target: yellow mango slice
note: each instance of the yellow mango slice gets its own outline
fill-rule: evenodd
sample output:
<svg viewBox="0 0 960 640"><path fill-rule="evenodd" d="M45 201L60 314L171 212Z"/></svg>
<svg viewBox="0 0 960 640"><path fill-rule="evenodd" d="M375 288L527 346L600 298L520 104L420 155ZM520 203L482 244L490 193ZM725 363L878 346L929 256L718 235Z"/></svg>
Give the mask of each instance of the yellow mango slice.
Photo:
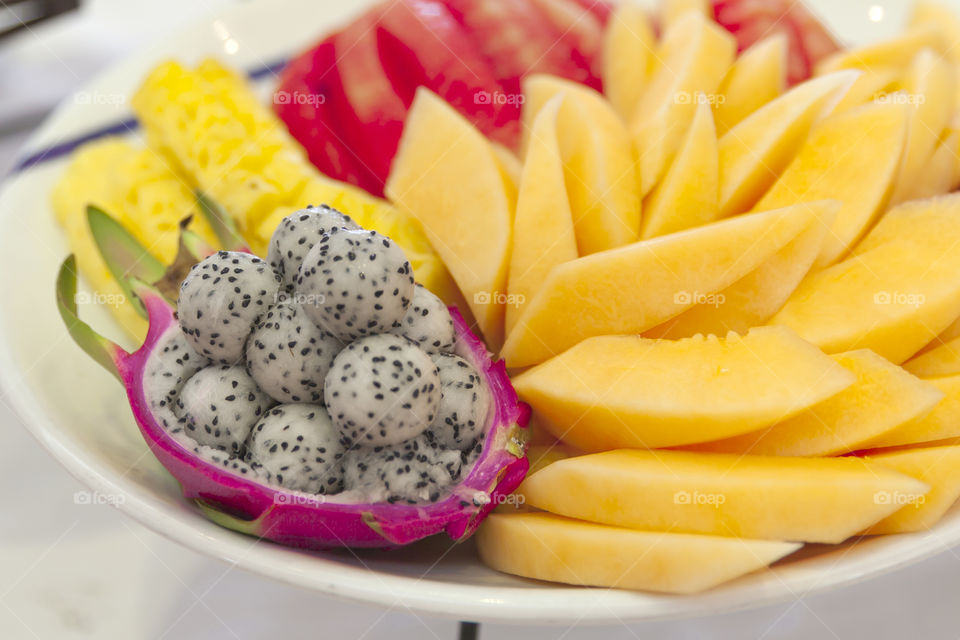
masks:
<svg viewBox="0 0 960 640"><path fill-rule="evenodd" d="M734 58L736 46L733 38L726 30L695 12L686 12L665 34L657 56L661 62L643 94L631 121L631 130L640 161L640 196L646 196L659 181L672 160L695 113L695 98L698 91L710 96L715 94L721 80Z"/></svg>
<svg viewBox="0 0 960 640"><path fill-rule="evenodd" d="M928 47L943 55L947 54L953 43L947 40L938 26L918 25L893 38L859 47L842 50L821 61L816 67L816 75L823 75L845 69L869 70L892 67L906 68L919 52Z"/></svg>
<svg viewBox="0 0 960 640"><path fill-rule="evenodd" d="M960 338L960 318L957 318L935 338L920 350L914 358L948 343L952 341L956 338Z"/></svg>
<svg viewBox="0 0 960 640"><path fill-rule="evenodd" d="M660 18L660 23L664 31L668 31L673 26L683 17L685 13L692 11L705 18L712 19L713 17L712 8L707 0L661 0L659 8Z"/></svg>
<svg viewBox="0 0 960 640"><path fill-rule="evenodd" d="M822 268L836 261L863 235L886 205L898 173L907 133L908 113L906 106L894 104L870 104L826 118L813 130L793 161L756 206L757 210L767 210L807 201L833 197L843 203L814 263L814 268Z"/></svg>
<svg viewBox="0 0 960 640"><path fill-rule="evenodd" d="M643 208L645 212L641 229L641 237L647 239L699 226L714 221L718 213L719 167L716 132L710 106L704 101L699 106L689 131L663 180L653 190L644 202Z"/></svg>
<svg viewBox="0 0 960 640"><path fill-rule="evenodd" d="M857 72L846 71L803 82L758 110L739 123L720 138L719 147L720 167L720 216L724 217L747 211L757 202L798 152L814 123L825 113L832 109L856 78Z"/></svg>
<svg viewBox="0 0 960 640"><path fill-rule="evenodd" d="M784 34L777 33L755 43L741 54L722 80L718 93L720 97L715 104L716 127L718 135L722 135L745 118L783 93L786 87L788 41Z"/></svg>
<svg viewBox="0 0 960 640"><path fill-rule="evenodd" d="M945 53L954 64L960 64L960 50L955 45L960 39L960 18L954 10L943 4L926 0L918 0L913 3L914 9L909 23L910 27L921 27L932 28L941 32L943 42L954 44Z"/></svg>
<svg viewBox="0 0 960 640"><path fill-rule="evenodd" d="M831 353L867 347L895 363L903 363L954 321L960 313L960 283L956 276L960 269L960 252L955 250L960 237L960 196L947 196L935 199L907 203L889 212L860 244L871 248L858 250L854 256L836 265L809 275L770 323L790 326L803 337Z"/></svg>
<svg viewBox="0 0 960 640"><path fill-rule="evenodd" d="M888 499L901 501L900 509L867 529L864 534L881 534L902 533L926 530L933 526L960 497L960 446L943 446L869 455L866 460L884 465L915 478L932 487L927 494L914 500L909 497L890 495Z"/></svg>
<svg viewBox="0 0 960 640"><path fill-rule="evenodd" d="M956 75L952 65L931 50L927 49L920 52L910 67L902 83L904 94L910 99L912 110L910 121L908 142L899 177L891 200L895 203L904 201L914 187L937 145L940 134L948 124L955 108L955 87Z"/></svg>
<svg viewBox="0 0 960 640"><path fill-rule="evenodd" d="M863 71L834 109L832 113L839 113L857 107L880 98L886 99L889 90L901 76L901 70L896 68L880 68Z"/></svg>
<svg viewBox="0 0 960 640"><path fill-rule="evenodd" d="M905 424L870 441L868 446L876 448L908 445L945 440L960 437L960 375L955 375L927 379L927 382L941 391L945 396L930 412L918 419Z"/></svg>
<svg viewBox="0 0 960 640"><path fill-rule="evenodd" d="M754 270L733 284L665 323L644 333L646 337L676 339L693 336L697 333L723 335L730 331L744 333L750 328L762 325L780 309L809 271L840 206L838 201L828 200L803 205L815 211L815 218L807 229Z"/></svg>
<svg viewBox="0 0 960 640"><path fill-rule="evenodd" d="M558 137L563 158L566 192L573 218L579 254L585 255L614 248L634 242L639 238L641 203L636 190L636 160L625 126L606 100L599 93L576 83L552 76L535 75L524 82L524 91L529 100L525 107L524 118L535 117L546 100L562 93L565 97L558 116ZM532 123L524 130L533 131Z"/></svg>
<svg viewBox="0 0 960 640"><path fill-rule="evenodd" d="M836 361L857 376L856 382L832 397L766 429L719 441L690 446L688 450L783 456L825 456L843 454L863 448L864 444L910 421L926 415L943 399L944 394L934 386L917 378L869 350L859 350L833 356Z"/></svg>
<svg viewBox="0 0 960 640"><path fill-rule="evenodd" d="M880 491L922 497L930 486L910 476L855 457L831 458L792 458L670 451L619 450L571 458L554 463L526 479L524 496L529 505L556 514L604 524L637 529L804 542L838 543L895 512L899 505L873 499Z"/></svg>
<svg viewBox="0 0 960 640"><path fill-rule="evenodd" d="M948 194L927 199L902 203L886 212L860 243L855 246L851 254L855 256L864 254L884 245L899 242L908 242L929 248L939 246L945 249L960 239L960 194Z"/></svg>
<svg viewBox="0 0 960 640"><path fill-rule="evenodd" d="M506 290L515 196L508 189L496 154L488 141L458 113L444 101L427 90L420 89L412 106L386 188L387 195L395 205L419 221L430 241L462 292L487 342L495 348L503 341Z"/></svg>
<svg viewBox="0 0 960 640"><path fill-rule="evenodd" d="M643 332L666 321L732 284L752 271L809 227L816 214L812 207L801 206L744 216L665 236L570 261L554 268L509 335L501 354L511 368L541 362L591 336Z"/></svg>
<svg viewBox="0 0 960 640"><path fill-rule="evenodd" d="M688 534L638 531L583 522L542 513L493 514L486 519L476 534L478 552L484 564L496 570L533 579L585 586L611 587L679 594L697 593L760 569L797 550L801 545L795 543L736 539Z"/></svg>
<svg viewBox="0 0 960 640"><path fill-rule="evenodd" d="M960 184L960 131L951 131L947 130L936 148L912 183L905 185L902 197L904 201L928 198L954 191Z"/></svg>
<svg viewBox="0 0 960 640"><path fill-rule="evenodd" d="M605 30L602 54L602 75L604 92L617 113L627 122L631 119L647 85L654 64L657 41L646 9L634 0L626 0L618 5L609 20Z"/></svg>
<svg viewBox="0 0 960 640"><path fill-rule="evenodd" d="M491 145L500 165L501 171L505 177L505 181L510 185L514 191L518 189L521 177L523 166L520 160L515 153L503 145L491 141Z"/></svg>
<svg viewBox="0 0 960 640"><path fill-rule="evenodd" d="M904 363L904 368L915 375L922 377L936 377L960 374L960 338L955 338L936 347L918 355Z"/></svg>
<svg viewBox="0 0 960 640"><path fill-rule="evenodd" d="M529 147L520 183L515 220L508 284L509 299L506 309L506 329L508 333L516 323L524 306L540 288L552 268L578 257L573 220L565 189L563 165L557 138L558 114L565 98L561 95L554 98L541 110L534 123Z"/></svg>
<svg viewBox="0 0 960 640"><path fill-rule="evenodd" d="M607 336L591 338L556 357L513 378L519 397L530 404L541 424L557 438L584 451L601 451L619 448L659 448L711 441L749 432L783 420L835 394L854 383L855 375L784 328L760 327L742 337L731 333L725 338L697 336L677 341L647 339L637 336Z"/></svg>

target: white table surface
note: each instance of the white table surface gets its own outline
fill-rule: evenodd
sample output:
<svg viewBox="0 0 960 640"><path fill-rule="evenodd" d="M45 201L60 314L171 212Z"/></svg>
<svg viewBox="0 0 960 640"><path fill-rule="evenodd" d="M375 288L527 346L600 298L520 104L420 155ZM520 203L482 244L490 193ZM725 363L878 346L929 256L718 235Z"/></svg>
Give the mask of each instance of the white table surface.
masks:
<svg viewBox="0 0 960 640"><path fill-rule="evenodd" d="M137 639L302 638L373 639L456 638L456 623L339 601L258 577L187 550L151 532L109 506L76 504L75 496L84 490L32 439L0 397L0 639L58 638ZM831 638L922 639L960 638L960 549L886 576L831 593L801 598L783 605L704 619L627 626L555 628L484 625L480 637L494 639L721 638ZM138 43L230 4L224 0L144 2L101 0L86 3L83 12L34 29L0 45L0 126L42 110ZM6 172L26 132L0 137L0 176Z"/></svg>

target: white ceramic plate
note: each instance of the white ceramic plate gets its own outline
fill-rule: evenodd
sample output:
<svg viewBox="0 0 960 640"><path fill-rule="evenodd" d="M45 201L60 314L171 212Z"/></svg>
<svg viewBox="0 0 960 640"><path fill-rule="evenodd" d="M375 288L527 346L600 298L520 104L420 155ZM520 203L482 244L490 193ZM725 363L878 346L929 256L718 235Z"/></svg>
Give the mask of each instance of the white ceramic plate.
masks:
<svg viewBox="0 0 960 640"><path fill-rule="evenodd" d="M148 527L198 551L255 572L327 594L403 609L472 620L550 623L600 623L701 615L785 600L870 577L943 550L960 541L960 510L954 510L928 533L870 539L837 547L810 547L772 568L695 597L671 597L602 589L580 589L518 579L491 571L478 562L471 543L455 546L437 538L400 551L306 553L255 540L213 525L181 497L178 485L150 455L137 430L119 385L70 342L54 306L54 274L68 250L48 205L50 191L66 161L47 161L6 179L0 197L0 377L8 401L43 445L83 483ZM65 101L26 146L22 158L95 129L130 118L126 100L150 66L169 56L189 61L216 54L238 68L253 69L286 58L362 9L368 1L347 2L284 0L243 5L115 66L73 99ZM908 1L883 1L811 2L846 43L865 42L897 32L908 8ZM102 308L86 304L81 312L98 328L109 330L113 322ZM271 91L271 75L260 82L265 93Z"/></svg>

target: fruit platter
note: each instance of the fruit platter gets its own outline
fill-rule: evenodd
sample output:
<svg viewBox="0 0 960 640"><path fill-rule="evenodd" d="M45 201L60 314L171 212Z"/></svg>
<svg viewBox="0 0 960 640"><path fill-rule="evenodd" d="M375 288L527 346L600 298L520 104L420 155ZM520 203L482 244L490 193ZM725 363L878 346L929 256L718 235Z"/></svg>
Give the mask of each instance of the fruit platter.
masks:
<svg viewBox="0 0 960 640"><path fill-rule="evenodd" d="M333 4L288 0L242 6L120 64L58 109L28 144L0 196L1 237L0 378L8 400L43 445L94 491L154 530L233 565L336 596L473 620L606 622L695 615L759 605L861 580L960 544L960 6L930 1L879 3L865 10L786 0L412 0Z"/></svg>

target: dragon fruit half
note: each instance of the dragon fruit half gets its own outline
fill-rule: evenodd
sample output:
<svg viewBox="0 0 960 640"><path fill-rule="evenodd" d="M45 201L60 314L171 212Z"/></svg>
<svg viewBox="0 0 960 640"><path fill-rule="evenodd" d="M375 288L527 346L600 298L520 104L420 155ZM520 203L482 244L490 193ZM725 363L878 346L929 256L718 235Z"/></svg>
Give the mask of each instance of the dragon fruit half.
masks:
<svg viewBox="0 0 960 640"><path fill-rule="evenodd" d="M247 372L234 347L229 354L205 353L194 326L182 326L171 298L190 261L181 259L161 275L159 265L142 266L147 252L103 213L89 217L96 241L113 273L134 275L123 283L149 321L149 332L141 348L129 354L79 319L75 300L77 280L73 255L62 264L56 285L59 311L77 345L120 379L141 432L152 452L211 521L241 532L296 547L397 547L443 531L457 541L472 534L486 514L521 482L529 466L524 455L529 409L517 399L502 362L495 362L455 308L448 309L455 337L451 344L446 316L425 291L403 290L403 305L387 311L373 336L352 335L349 325L328 324L343 338L342 358L325 355L322 368L309 355ZM247 352L262 357L263 346L306 335L302 319L295 319L285 298L270 306L267 299L247 296L248 305L276 309L268 321L256 318L244 308L229 316L222 306L209 311L229 332L251 331ZM204 296L223 301L203 289L214 281L262 292L262 263L203 247L193 262L207 256L188 276L205 282L182 287L191 297L191 321L195 321ZM393 253L387 240L371 232L318 229L312 244L350 238L348 253L367 251L366 233ZM380 412L376 406L381 386L413 389L412 401ZM296 378L329 367L325 403ZM257 383L275 370L295 392ZM367 312L354 299L345 316L354 321ZM353 423L375 414L369 437ZM436 423L436 432L410 423L419 415ZM394 253L388 255L389 270L407 278ZM330 350L337 339L327 345L311 333L309 345ZM401 322L407 309L420 316L415 325ZM281 338L263 339L264 324ZM458 363L464 373L448 374L449 363ZM421 350L429 344L432 352L441 344L446 356ZM449 428L459 415L465 416L463 427ZM436 326L436 344L429 340L430 326ZM351 287L360 301L367 289ZM363 370L358 379L350 361ZM368 413L356 404L370 402Z"/></svg>

